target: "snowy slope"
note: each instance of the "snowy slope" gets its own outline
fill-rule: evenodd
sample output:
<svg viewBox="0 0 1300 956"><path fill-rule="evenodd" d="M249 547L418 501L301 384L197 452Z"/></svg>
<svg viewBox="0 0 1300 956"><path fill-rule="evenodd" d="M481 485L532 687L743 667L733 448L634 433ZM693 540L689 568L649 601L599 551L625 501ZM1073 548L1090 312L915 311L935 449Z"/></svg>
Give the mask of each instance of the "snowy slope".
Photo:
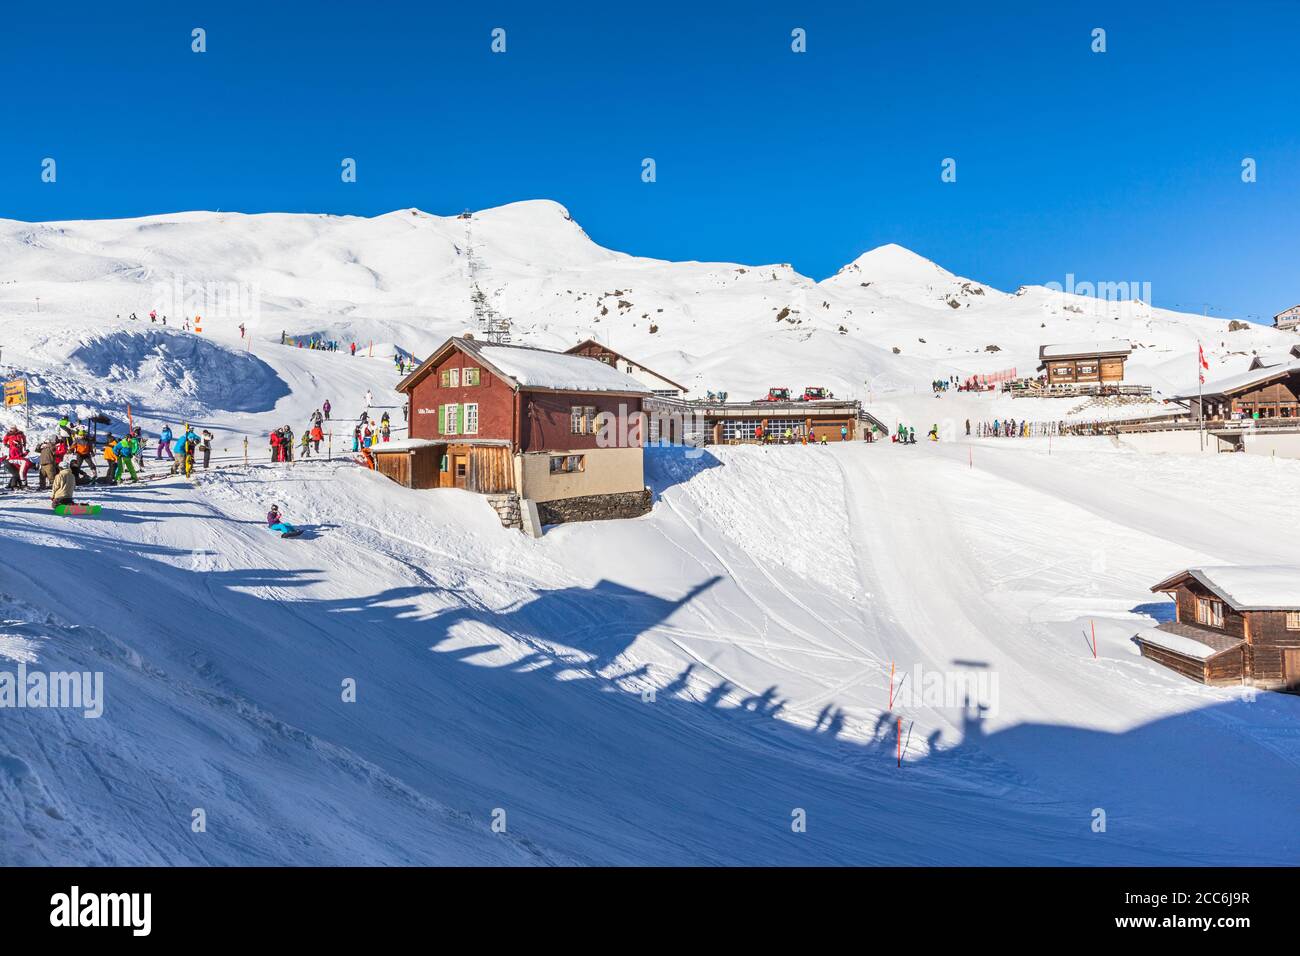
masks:
<svg viewBox="0 0 1300 956"><path fill-rule="evenodd" d="M1145 587L1177 567L1214 562L1300 562L1276 496L1258 494L1259 525L1230 521L1237 504L1195 517L1203 488L1300 488L1300 464L1238 455L1216 462L1103 451L1114 484L1101 490L1076 468L1097 454L1079 439L1073 447L978 445L974 470L959 446L718 449L700 461L656 451L650 469L660 500L650 517L559 528L537 541L503 529L472 494L411 492L346 464L267 466L103 494L114 519L68 525L33 503L4 501L6 658L106 671L105 716L94 721L53 711L11 711L0 755L0 829L6 862L557 863L1291 863L1300 849L1290 795L1300 783L1300 700L1267 694L1248 704L1236 692L1198 687L1138 657L1129 637L1161 611ZM904 692L906 681L956 669L997 674L997 693L982 720L959 702L927 703ZM286 542L258 526L271 500L311 531ZM1101 543L1097 550L1063 553L1049 542L1068 533ZM189 832L192 808L208 811L208 833ZM1108 810L1108 833L1089 832L1093 808ZM808 832L790 832L793 809L808 812ZM339 698L346 677L358 682L355 704ZM494 810L506 811L507 834L489 830ZM1094 661L1086 635L1096 621L1099 656ZM890 664L900 679L890 708Z"/></svg>

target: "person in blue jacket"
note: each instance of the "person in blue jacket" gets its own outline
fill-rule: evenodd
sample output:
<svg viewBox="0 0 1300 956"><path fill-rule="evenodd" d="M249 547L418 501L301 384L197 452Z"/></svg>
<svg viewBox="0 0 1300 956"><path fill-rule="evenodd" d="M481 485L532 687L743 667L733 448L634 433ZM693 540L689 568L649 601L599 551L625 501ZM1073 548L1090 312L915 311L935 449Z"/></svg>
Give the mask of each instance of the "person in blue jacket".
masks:
<svg viewBox="0 0 1300 956"><path fill-rule="evenodd" d="M156 455L156 460L162 460L165 454L168 459L174 460L172 448L173 434L169 425L164 425L160 435L160 439L157 446Z"/></svg>
<svg viewBox="0 0 1300 956"><path fill-rule="evenodd" d="M176 439L171 449L180 459L173 459L172 474L181 473L188 477L192 473L193 463L193 450L202 439L187 426L185 431L180 438Z"/></svg>
<svg viewBox="0 0 1300 956"><path fill-rule="evenodd" d="M284 534L290 534L295 533L297 529L295 527L283 520L277 504L273 504L267 515L267 524L269 529Z"/></svg>

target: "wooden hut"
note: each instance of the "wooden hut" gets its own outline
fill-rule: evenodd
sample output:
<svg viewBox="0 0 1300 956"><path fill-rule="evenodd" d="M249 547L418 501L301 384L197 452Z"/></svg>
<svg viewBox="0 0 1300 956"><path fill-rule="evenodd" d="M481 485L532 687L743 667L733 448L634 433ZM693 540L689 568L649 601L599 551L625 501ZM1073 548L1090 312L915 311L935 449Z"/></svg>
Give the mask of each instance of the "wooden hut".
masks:
<svg viewBox="0 0 1300 956"><path fill-rule="evenodd" d="M404 487L422 489L439 487L438 458L439 450L435 442L418 439L406 439L390 442L380 442L370 449L377 471Z"/></svg>
<svg viewBox="0 0 1300 956"><path fill-rule="evenodd" d="M1212 685L1249 684L1271 689L1300 692L1300 566L1245 566L1184 569L1153 586L1151 591L1168 593L1175 601L1175 620L1140 630L1134 637L1143 655L1200 682Z"/></svg>
<svg viewBox="0 0 1300 956"><path fill-rule="evenodd" d="M1131 342L1123 340L1097 342L1044 345L1040 347L1040 363L1037 370L1045 371L1048 385L1072 385L1084 383L1117 384L1125 378L1125 362L1132 350Z"/></svg>

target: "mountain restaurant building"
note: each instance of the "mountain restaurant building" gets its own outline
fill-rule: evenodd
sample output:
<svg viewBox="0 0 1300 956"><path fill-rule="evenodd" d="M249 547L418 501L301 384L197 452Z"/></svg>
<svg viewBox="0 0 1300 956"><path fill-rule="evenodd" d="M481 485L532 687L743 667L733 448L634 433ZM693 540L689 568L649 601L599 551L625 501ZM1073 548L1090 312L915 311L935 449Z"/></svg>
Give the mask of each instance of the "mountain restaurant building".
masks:
<svg viewBox="0 0 1300 956"><path fill-rule="evenodd" d="M1140 630L1134 638L1144 656L1199 682L1212 685L1248 684L1270 689L1300 692L1300 567L1290 566L1201 567L1183 570L1153 586L1150 590L1169 594L1175 600L1175 621Z"/></svg>
<svg viewBox="0 0 1300 956"><path fill-rule="evenodd" d="M1084 383L1096 383L1105 384L1122 382L1125 374L1125 363L1132 350L1131 343L1122 340L1099 342L1063 344L1052 344L1040 346L1040 363L1037 370L1045 371L1048 385L1070 385Z"/></svg>
<svg viewBox="0 0 1300 956"><path fill-rule="evenodd" d="M1274 316L1274 327L1281 330L1294 330L1300 326L1300 305L1296 305L1279 313Z"/></svg>
<svg viewBox="0 0 1300 956"><path fill-rule="evenodd" d="M632 377L592 358L524 346L491 344L453 336L396 387L407 396L410 437L397 454L407 456L406 465L384 462L388 454L383 443L373 449L378 470L412 487L455 487L490 495L513 495L536 502L543 524L594 518L626 517L648 512L650 497L644 482L644 418L641 406L651 389Z"/></svg>
<svg viewBox="0 0 1300 956"><path fill-rule="evenodd" d="M1254 367L1245 372L1202 384L1198 390L1188 390L1175 396L1177 400L1189 402L1193 416L1198 414L1198 404L1203 407L1203 418L1208 421L1223 421L1239 419L1256 419L1264 420L1300 418L1300 359L1292 359L1277 365Z"/></svg>

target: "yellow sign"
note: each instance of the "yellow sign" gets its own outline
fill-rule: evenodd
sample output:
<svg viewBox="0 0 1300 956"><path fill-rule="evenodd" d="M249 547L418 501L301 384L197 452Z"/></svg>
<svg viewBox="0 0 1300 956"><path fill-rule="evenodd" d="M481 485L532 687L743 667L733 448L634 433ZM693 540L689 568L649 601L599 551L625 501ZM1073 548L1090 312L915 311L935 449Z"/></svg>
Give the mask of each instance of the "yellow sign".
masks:
<svg viewBox="0 0 1300 956"><path fill-rule="evenodd" d="M27 404L27 385L25 379L18 379L4 383L4 403L6 407Z"/></svg>

